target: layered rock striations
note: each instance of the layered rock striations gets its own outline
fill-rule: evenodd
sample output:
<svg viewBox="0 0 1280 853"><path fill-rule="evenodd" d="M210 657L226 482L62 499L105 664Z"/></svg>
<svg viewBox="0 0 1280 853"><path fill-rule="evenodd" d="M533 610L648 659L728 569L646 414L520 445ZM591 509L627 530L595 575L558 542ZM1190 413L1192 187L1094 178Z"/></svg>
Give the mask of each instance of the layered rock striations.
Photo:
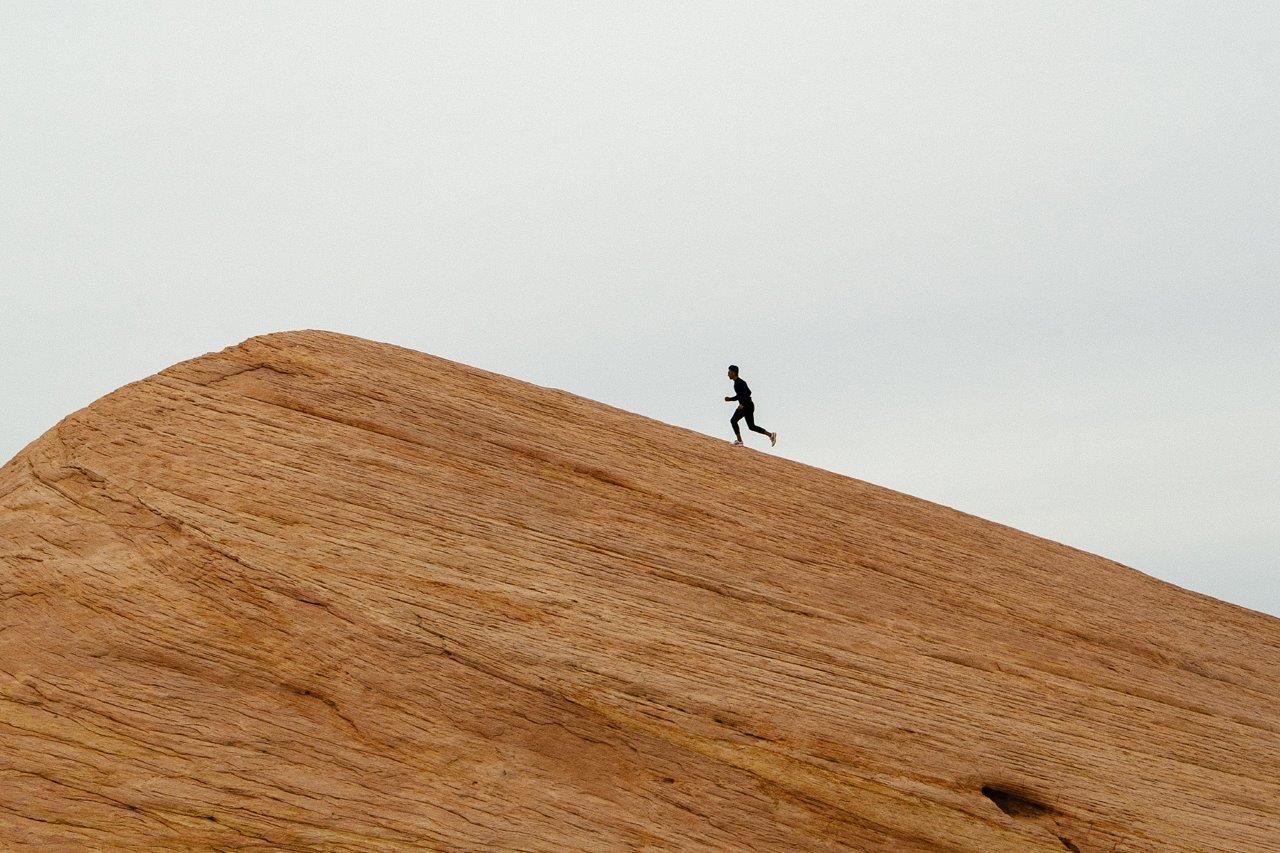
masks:
<svg viewBox="0 0 1280 853"><path fill-rule="evenodd" d="M1089 851L1280 850L1280 621L1165 584L1107 560L885 489L738 447L573 396L390 346L318 331L257 337L125 387L66 419L0 470L0 849L584 849Z"/></svg>

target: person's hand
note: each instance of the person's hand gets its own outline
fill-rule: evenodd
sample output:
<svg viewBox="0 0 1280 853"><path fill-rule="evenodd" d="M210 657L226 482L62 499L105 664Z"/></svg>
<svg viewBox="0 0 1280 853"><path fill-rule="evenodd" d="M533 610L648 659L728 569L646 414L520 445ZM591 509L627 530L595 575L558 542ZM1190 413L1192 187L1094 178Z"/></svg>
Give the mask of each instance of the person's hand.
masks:
<svg viewBox="0 0 1280 853"><path fill-rule="evenodd" d="M729 397L727 396L723 399L727 402L732 401L732 397Z"/></svg>

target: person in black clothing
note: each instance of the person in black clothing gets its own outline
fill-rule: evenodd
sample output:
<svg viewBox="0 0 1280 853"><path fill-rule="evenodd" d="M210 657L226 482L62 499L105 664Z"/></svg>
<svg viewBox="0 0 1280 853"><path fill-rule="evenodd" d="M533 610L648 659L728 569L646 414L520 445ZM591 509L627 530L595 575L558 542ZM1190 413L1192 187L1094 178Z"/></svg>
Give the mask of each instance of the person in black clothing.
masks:
<svg viewBox="0 0 1280 853"><path fill-rule="evenodd" d="M744 418L750 430L766 435L770 438L771 446L776 445L777 433L769 431L755 424L754 419L754 405L751 395L751 391L746 382L739 377L738 366L730 365L728 369L728 378L733 381L735 396L724 397L726 402L737 401L738 405L731 419L731 425L736 436L735 447L743 444L738 424L739 420Z"/></svg>

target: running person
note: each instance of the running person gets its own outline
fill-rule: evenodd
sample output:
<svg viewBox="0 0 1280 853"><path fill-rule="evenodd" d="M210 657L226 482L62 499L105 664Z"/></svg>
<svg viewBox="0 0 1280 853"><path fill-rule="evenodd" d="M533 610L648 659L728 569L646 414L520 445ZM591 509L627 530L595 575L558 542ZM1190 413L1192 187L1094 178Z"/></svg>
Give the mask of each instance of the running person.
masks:
<svg viewBox="0 0 1280 853"><path fill-rule="evenodd" d="M766 435L770 438L771 446L776 445L777 433L769 431L755 424L754 419L754 405L751 395L751 391L746 382L739 377L738 367L734 365L729 365L727 377L733 381L735 395L724 398L726 402L738 401L738 405L731 419L731 424L736 437L735 446L744 445L739 428L738 421L744 418L750 430Z"/></svg>

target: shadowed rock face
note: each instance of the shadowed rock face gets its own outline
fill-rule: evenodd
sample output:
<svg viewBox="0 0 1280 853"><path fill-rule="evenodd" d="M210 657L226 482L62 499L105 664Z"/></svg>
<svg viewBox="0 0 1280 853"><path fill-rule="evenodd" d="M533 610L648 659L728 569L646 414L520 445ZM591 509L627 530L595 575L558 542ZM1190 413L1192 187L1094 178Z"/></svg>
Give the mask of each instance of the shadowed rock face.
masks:
<svg viewBox="0 0 1280 853"><path fill-rule="evenodd" d="M128 386L68 418L0 470L0 847L448 848L629 849L1276 850L1280 836L1280 621L1173 587L1115 563L932 504L553 391L394 347L319 331L258 337Z"/></svg>

